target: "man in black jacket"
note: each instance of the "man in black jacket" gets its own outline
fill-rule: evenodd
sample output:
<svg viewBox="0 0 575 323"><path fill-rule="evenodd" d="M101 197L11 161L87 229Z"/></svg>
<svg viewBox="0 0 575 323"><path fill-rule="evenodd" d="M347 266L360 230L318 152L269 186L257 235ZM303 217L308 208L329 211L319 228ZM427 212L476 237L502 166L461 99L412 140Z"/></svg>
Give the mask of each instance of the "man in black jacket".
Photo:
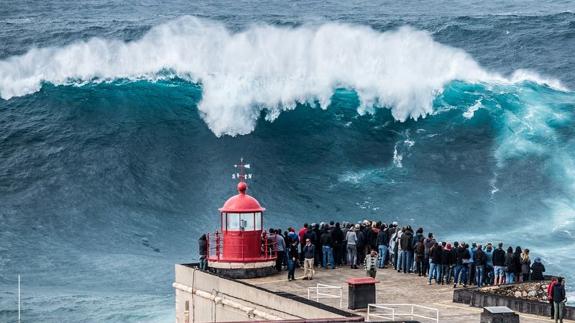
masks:
<svg viewBox="0 0 575 323"><path fill-rule="evenodd" d="M407 273L411 271L411 267L413 263L413 233L409 226L402 235L400 239L400 244L403 254L401 263L402 261L403 273Z"/></svg>
<svg viewBox="0 0 575 323"><path fill-rule="evenodd" d="M383 224L377 236L377 244L379 252L378 265L379 268L385 268L387 255L389 244L388 230L387 229L384 224Z"/></svg>
<svg viewBox="0 0 575 323"><path fill-rule="evenodd" d="M493 255L494 276L495 278L495 285L499 285L503 284L505 275L505 270L504 272L505 264L505 252L503 249L503 243L499 243L498 248L494 250Z"/></svg>
<svg viewBox="0 0 575 323"><path fill-rule="evenodd" d="M333 246L333 250L335 265L340 266L342 262L342 258L343 252L342 248L346 248L343 245L344 236L340 226L340 222L337 222L331 232Z"/></svg>
<svg viewBox="0 0 575 323"><path fill-rule="evenodd" d="M476 274L475 278L477 287L482 287L484 278L483 276L486 263L486 255L484 251L482 250L482 246L478 245L474 255L475 274Z"/></svg>
<svg viewBox="0 0 575 323"><path fill-rule="evenodd" d="M322 246L322 252L323 256L322 267L327 268L331 265L332 269L335 269L335 265L333 257L333 242L331 232L326 228L324 228L322 233L320 237L320 242Z"/></svg>

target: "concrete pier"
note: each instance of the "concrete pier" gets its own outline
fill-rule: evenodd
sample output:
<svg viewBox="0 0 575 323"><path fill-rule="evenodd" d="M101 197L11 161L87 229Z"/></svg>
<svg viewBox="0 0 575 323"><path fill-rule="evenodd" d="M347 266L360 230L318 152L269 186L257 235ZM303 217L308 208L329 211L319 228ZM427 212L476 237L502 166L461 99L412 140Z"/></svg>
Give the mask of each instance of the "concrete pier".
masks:
<svg viewBox="0 0 575 323"><path fill-rule="evenodd" d="M377 290L376 303L391 303L395 304L402 303L422 305L439 309L439 322L459 322L463 323L472 322L479 322L483 309L453 302L453 285L428 285L427 279L413 274L403 274L389 268L379 270L376 278L381 282L376 285ZM287 282L287 271L268 277L242 280L246 283L275 292L286 292L307 298L307 287L314 287L318 283L343 287L343 303L342 310L365 316L366 310L347 310L347 285L346 280L351 277L366 277L366 272L361 269L351 269L347 266L333 270L325 269L317 269L313 281L303 280L303 270L296 269L296 281ZM520 317L520 323L530 323L555 322L548 317L518 313ZM320 302L334 307L339 307L339 299L321 299ZM567 319L563 322L575 322Z"/></svg>

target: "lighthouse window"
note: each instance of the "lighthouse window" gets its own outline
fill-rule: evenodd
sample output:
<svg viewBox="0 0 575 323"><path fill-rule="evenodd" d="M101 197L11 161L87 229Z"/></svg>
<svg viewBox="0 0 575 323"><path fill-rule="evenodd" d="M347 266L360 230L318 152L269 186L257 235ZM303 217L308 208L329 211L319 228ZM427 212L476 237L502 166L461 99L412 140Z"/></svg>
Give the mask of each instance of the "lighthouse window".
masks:
<svg viewBox="0 0 575 323"><path fill-rule="evenodd" d="M240 214L240 229L243 230L250 230L250 231L254 230L254 213L244 213Z"/></svg>
<svg viewBox="0 0 575 323"><path fill-rule="evenodd" d="M255 214L254 212L255 226L254 230L260 230L262 229L261 218L262 220L261 212L256 212Z"/></svg>
<svg viewBox="0 0 575 323"><path fill-rule="evenodd" d="M226 229L232 231L236 230L240 230L240 217L238 213L228 213L226 214L227 222Z"/></svg>

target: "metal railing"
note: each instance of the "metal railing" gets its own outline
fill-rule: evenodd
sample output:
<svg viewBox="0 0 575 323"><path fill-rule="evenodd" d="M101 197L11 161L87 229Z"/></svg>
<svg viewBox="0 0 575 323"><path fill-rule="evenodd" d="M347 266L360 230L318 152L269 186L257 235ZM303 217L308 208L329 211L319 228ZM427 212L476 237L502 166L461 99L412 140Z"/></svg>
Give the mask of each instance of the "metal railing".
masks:
<svg viewBox="0 0 575 323"><path fill-rule="evenodd" d="M212 234L208 233L206 234L207 242L208 258L214 259L214 258L219 260L223 258L224 241L222 232L217 231ZM277 258L277 243L270 240L268 234L264 231L263 231L260 248L260 257L271 260Z"/></svg>
<svg viewBox="0 0 575 323"><path fill-rule="evenodd" d="M434 308L424 306L415 304L368 304L367 315L367 322L372 321L372 319L383 320L388 320L395 321L396 317L408 317L412 320L415 318L422 319L439 323L439 310ZM408 311L401 311L401 309L405 309Z"/></svg>
<svg viewBox="0 0 575 323"><path fill-rule="evenodd" d="M318 303L320 299L340 299L339 304L340 303L339 307L342 308L343 304L343 290L341 286L335 286L323 284L318 283L315 287L308 287L308 299L312 299L311 297L313 291L315 294L315 299ZM330 293L328 291L336 291L336 294Z"/></svg>

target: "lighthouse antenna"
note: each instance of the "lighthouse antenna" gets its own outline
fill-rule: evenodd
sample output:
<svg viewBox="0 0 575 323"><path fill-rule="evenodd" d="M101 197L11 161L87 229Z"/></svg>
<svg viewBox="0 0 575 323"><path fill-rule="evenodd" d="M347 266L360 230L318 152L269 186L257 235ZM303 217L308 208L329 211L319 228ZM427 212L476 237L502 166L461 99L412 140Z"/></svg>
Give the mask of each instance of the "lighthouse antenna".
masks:
<svg viewBox="0 0 575 323"><path fill-rule="evenodd" d="M244 161L243 157L242 157L239 164L235 164L234 167L235 168L239 170L232 174L232 179L237 179L241 182L245 182L247 179L251 179L252 178L252 174L250 173L246 173L246 169L250 169L251 168L250 164L248 164L244 163Z"/></svg>

